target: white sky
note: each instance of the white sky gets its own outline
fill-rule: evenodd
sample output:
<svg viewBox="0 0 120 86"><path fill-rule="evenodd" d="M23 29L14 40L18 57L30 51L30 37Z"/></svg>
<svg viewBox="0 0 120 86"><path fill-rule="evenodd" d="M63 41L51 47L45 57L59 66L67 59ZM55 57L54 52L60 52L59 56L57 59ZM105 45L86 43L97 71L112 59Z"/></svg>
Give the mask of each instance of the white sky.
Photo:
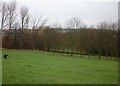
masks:
<svg viewBox="0 0 120 86"><path fill-rule="evenodd" d="M79 17L85 24L89 25L93 24L94 25L102 21L117 21L118 17L118 1L120 0L16 0L17 2L18 9L20 9L20 7L24 5L24 6L28 7L31 15L36 16L34 15L40 16L38 15L43 15L43 17L48 18L48 20L47 24L49 25L57 22L63 25L64 27L66 20L67 20L72 17ZM0 0L3 1L13 1L11 0ZM19 10L17 10L18 15L19 14Z"/></svg>

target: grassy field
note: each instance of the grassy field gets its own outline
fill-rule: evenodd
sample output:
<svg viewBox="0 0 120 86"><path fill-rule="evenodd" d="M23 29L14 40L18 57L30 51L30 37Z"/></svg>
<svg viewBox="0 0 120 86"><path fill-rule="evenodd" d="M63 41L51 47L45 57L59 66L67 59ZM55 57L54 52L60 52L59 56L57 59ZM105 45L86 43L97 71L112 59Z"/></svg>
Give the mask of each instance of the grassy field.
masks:
<svg viewBox="0 0 120 86"><path fill-rule="evenodd" d="M6 60L7 59L3 59L3 84L117 84L118 82L118 62L114 60L107 60L89 59L84 57L80 58L79 56L67 57L66 55L62 56L61 54L55 54L53 57L52 53L45 52L41 51L20 50L11 50L3 49L3 54L7 53L8 54L11 56Z"/></svg>
<svg viewBox="0 0 120 86"><path fill-rule="evenodd" d="M2 83L2 58L0 58L0 86ZM0 47L0 57L2 57L2 49Z"/></svg>

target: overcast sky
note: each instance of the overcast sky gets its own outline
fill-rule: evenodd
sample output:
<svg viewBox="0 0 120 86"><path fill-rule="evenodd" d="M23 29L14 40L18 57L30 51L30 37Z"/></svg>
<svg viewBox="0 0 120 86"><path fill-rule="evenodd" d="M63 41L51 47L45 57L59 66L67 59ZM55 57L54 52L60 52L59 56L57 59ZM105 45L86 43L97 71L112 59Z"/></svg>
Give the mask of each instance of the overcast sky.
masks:
<svg viewBox="0 0 120 86"><path fill-rule="evenodd" d="M79 17L85 24L89 25L93 24L94 25L102 21L117 21L118 17L118 1L120 0L16 0L17 4L18 7L16 8L20 9L20 7L24 5L25 6L29 8L30 14L34 16L37 15L37 16L42 15L46 18L48 18L48 20L47 24L49 25L54 23L57 22L63 25L61 26L64 26L66 20L67 20L72 17ZM11 0L1 0L4 1L13 1ZM17 11L19 11L18 9Z"/></svg>

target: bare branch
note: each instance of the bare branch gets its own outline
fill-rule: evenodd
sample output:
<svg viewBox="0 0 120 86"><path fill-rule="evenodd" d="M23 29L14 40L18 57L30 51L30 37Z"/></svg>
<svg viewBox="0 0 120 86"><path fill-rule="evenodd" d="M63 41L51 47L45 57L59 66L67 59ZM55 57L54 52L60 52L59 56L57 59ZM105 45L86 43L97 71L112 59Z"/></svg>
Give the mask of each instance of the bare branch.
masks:
<svg viewBox="0 0 120 86"><path fill-rule="evenodd" d="M22 6L20 11L21 19L21 24L22 30L26 24L27 23L29 22L26 22L26 19L28 19L28 10L29 12L28 8L27 8L23 6Z"/></svg>
<svg viewBox="0 0 120 86"><path fill-rule="evenodd" d="M16 2L10 2L8 5L8 23L9 31L11 29L15 22L16 16L17 16L15 12L16 12Z"/></svg>
<svg viewBox="0 0 120 86"><path fill-rule="evenodd" d="M1 17L2 15L1 22L1 30L3 30L3 28L7 19L8 15L8 4L5 2L4 1L1 5Z"/></svg>
<svg viewBox="0 0 120 86"><path fill-rule="evenodd" d="M85 26L82 21L78 18L76 17L74 17L70 19L66 22L66 27L69 29L79 29Z"/></svg>

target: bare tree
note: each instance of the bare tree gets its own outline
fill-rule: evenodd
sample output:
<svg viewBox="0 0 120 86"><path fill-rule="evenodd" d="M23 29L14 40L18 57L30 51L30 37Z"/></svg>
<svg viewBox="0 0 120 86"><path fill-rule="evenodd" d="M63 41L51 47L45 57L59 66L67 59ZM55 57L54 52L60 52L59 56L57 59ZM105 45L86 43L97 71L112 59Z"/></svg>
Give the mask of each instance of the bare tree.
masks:
<svg viewBox="0 0 120 86"><path fill-rule="evenodd" d="M1 9L0 7L1 15L1 32L6 25L5 24L5 23L7 19L8 15L8 4L6 2L2 2L4 3L1 3Z"/></svg>
<svg viewBox="0 0 120 86"><path fill-rule="evenodd" d="M20 27L19 22L17 22L13 25L14 31L14 48L16 49L18 46L20 36L19 38L19 32L18 32Z"/></svg>
<svg viewBox="0 0 120 86"><path fill-rule="evenodd" d="M70 19L66 22L66 26L70 31L69 40L71 48L71 56L73 56L73 52L75 41L75 34L76 36L75 32L79 29L83 27L84 25L79 18L75 17L74 17ZM76 30L75 31L75 29L76 29Z"/></svg>
<svg viewBox="0 0 120 86"><path fill-rule="evenodd" d="M72 17L74 18L70 18L66 23L67 23L66 26L68 29L79 29L84 27L85 26L83 22L77 17Z"/></svg>
<svg viewBox="0 0 120 86"><path fill-rule="evenodd" d="M12 28L12 27L15 23L16 15L17 17L16 12L16 2L9 2L8 7L8 20L7 24L8 22L9 34L9 38L10 36L10 32Z"/></svg>
<svg viewBox="0 0 120 86"><path fill-rule="evenodd" d="M52 24L52 27L57 29L62 28L61 24L60 24L56 22Z"/></svg>
<svg viewBox="0 0 120 86"><path fill-rule="evenodd" d="M42 19L42 16L38 17L40 18L35 17L34 19L33 17L32 24L32 48L31 46L32 50L34 50L34 46L35 44L34 43L35 39L34 41L35 35L35 29L40 29L44 26L47 21L47 19Z"/></svg>
<svg viewBox="0 0 120 86"><path fill-rule="evenodd" d="M25 27L27 23L28 25L29 16L28 18L29 14L29 9L23 6L22 6L20 10L21 21L21 25L20 34L21 32L20 37L20 44L19 48L21 49L22 48L23 38L23 30Z"/></svg>
<svg viewBox="0 0 120 86"><path fill-rule="evenodd" d="M56 49L61 46L61 44L59 40L63 41L61 39L63 38L59 38L60 36L59 32L60 32L62 28L61 25L62 24L60 24L56 22L57 23L53 23L52 26L53 32L52 33L53 37L51 38L53 38L53 42L52 46L53 50L52 49L53 53L53 56L55 51L56 53ZM64 49L63 47L62 51ZM57 46L58 45L60 46Z"/></svg>
<svg viewBox="0 0 120 86"><path fill-rule="evenodd" d="M111 36L110 32L108 32L110 28L110 26L108 22L102 22L97 26L99 31L98 32L98 40L99 44L98 42L99 50L99 60L103 51L104 52L106 56L106 60L107 58L108 54L107 56L108 52L108 50L109 44L108 46L109 42L112 42L108 39L112 38L109 36Z"/></svg>
<svg viewBox="0 0 120 86"><path fill-rule="evenodd" d="M21 29L23 30L25 26L26 22L27 19L28 21L28 12L29 12L28 8L27 8L23 6L23 8L22 6L20 10L21 20Z"/></svg>
<svg viewBox="0 0 120 86"><path fill-rule="evenodd" d="M104 34L104 31L103 31L105 27L105 21L103 24L102 22L98 24L97 27L98 28L97 35L98 36L97 39L98 37L97 43L98 41L97 46L99 50L98 51L98 59L101 59L102 50L104 45L103 41L104 37L103 38Z"/></svg>

